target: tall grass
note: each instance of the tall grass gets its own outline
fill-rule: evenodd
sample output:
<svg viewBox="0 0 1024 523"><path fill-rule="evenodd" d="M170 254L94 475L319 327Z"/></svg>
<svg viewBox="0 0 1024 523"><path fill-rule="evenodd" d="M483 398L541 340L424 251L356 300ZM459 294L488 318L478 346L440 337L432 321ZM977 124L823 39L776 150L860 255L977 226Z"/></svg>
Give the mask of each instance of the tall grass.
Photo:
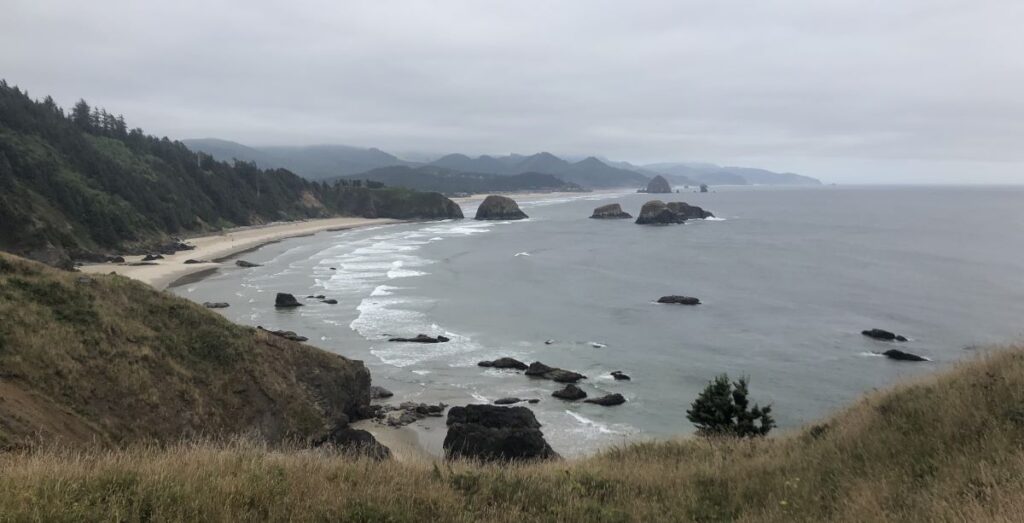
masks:
<svg viewBox="0 0 1024 523"><path fill-rule="evenodd" d="M0 455L0 519L54 521L113 520L328 521L1020 521L1024 505L1024 352L1014 347L961 365L946 373L865 397L827 421L782 436L750 440L687 440L629 445L580 460L530 464L483 464L468 462L374 462L321 450L269 447L247 439L224 442L186 442L164 447L138 446L120 450L75 451L52 446Z"/></svg>

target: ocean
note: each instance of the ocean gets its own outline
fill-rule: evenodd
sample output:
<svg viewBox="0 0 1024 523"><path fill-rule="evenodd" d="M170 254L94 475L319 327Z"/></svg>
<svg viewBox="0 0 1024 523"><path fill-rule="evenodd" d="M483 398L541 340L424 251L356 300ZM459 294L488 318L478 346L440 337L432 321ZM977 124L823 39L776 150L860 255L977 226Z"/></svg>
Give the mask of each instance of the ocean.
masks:
<svg viewBox="0 0 1024 523"><path fill-rule="evenodd" d="M684 414L700 390L717 375L749 376L752 401L771 405L781 431L815 421L856 400L863 393L976 356L977 348L1020 341L1024 326L1024 189L1005 187L824 187L715 187L712 192L657 195L667 201L685 201L713 212L717 218L672 226L638 226L630 220L589 220L593 207L616 201L634 216L653 195L601 192L519 202L530 220L481 223L472 219L390 225L289 239L239 256L263 266L250 269L226 267L205 278L174 287L172 291L195 301L228 301L232 306L219 312L238 323L297 331L318 347L366 362L376 383L395 392L394 403L410 400L460 405L512 396L541 399L533 408L551 445L565 456L581 455L621 442L686 435L694 430ZM476 362L506 356L573 370L589 376L580 386L592 396L618 391L628 403L614 407L564 402L550 396L561 385L512 372L479 368ZM906 335L910 341L896 345L865 338L859 331L876 327ZM449 335L451 342L438 344L389 343L387 336ZM875 353L894 347L930 358L922 363L893 361ZM700 297L700 306L659 305L654 300L669 293ZM276 292L292 293L308 304L295 310L274 310ZM339 300L336 306L303 299L312 293ZM631 381L614 381L609 374L618 369L633 377ZM476 204L462 205L466 216L473 216Z"/></svg>

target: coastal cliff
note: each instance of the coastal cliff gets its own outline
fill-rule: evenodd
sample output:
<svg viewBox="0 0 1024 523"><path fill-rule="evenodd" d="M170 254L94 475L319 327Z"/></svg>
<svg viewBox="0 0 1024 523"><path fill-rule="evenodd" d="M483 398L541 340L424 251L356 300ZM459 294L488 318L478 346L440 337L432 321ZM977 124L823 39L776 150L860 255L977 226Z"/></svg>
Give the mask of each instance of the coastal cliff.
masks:
<svg viewBox="0 0 1024 523"><path fill-rule="evenodd" d="M0 367L0 447L13 448L44 442L84 446L117 446L138 442L173 442L185 438L254 435L270 443L319 441L361 416L370 400L370 373L362 363L255 329L238 326L197 304L161 292L123 277L67 273L6 254L0 254Z"/></svg>

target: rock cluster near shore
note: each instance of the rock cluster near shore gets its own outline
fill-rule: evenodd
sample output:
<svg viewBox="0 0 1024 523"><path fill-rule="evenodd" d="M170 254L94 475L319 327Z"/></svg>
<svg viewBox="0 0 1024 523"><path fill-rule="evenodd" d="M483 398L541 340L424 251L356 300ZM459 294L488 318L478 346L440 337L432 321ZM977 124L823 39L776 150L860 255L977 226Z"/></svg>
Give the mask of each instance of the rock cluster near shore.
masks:
<svg viewBox="0 0 1024 523"><path fill-rule="evenodd" d="M476 220L521 220L529 217L519 208L517 203L512 199L504 196L496 195L489 195L478 207L475 217Z"/></svg>
<svg viewBox="0 0 1024 523"><path fill-rule="evenodd" d="M587 377L583 375L572 371L570 371L558 368L550 367L538 361L530 364L525 372L527 376L549 379L556 382L563 383L574 383Z"/></svg>

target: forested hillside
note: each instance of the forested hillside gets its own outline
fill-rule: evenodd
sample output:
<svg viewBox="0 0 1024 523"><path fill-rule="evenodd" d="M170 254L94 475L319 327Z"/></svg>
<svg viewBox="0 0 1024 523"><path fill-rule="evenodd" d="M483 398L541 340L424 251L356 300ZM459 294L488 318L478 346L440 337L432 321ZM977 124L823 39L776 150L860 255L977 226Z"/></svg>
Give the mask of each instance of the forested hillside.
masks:
<svg viewBox="0 0 1024 523"><path fill-rule="evenodd" d="M510 175L502 175L467 172L429 165L416 168L401 166L383 167L349 177L350 181L360 179L373 182L378 182L390 187L402 187L423 191L436 191L446 194L500 192L542 191L564 191L573 192L585 190L577 184L566 182L553 175L533 172Z"/></svg>
<svg viewBox="0 0 1024 523"><path fill-rule="evenodd" d="M404 218L435 218L462 217L456 204L441 195L378 187L364 187L362 182L352 181L327 184L307 181L283 169L262 170L247 162L229 164L202 153L195 153L179 142L147 135L139 128L129 130L123 118L89 106L83 99L67 113L49 97L37 102L24 91L0 81L0 248L58 265L67 265L71 259L94 257L97 253L138 250L169 239L171 235L212 230L233 226L338 215Z"/></svg>

